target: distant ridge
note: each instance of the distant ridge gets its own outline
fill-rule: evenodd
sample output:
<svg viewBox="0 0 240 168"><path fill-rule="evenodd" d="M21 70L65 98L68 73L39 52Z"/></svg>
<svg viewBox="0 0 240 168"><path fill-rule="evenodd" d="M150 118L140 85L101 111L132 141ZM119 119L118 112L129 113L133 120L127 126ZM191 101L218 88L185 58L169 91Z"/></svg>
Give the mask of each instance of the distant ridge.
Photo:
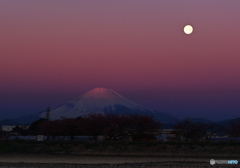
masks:
<svg viewBox="0 0 240 168"><path fill-rule="evenodd" d="M16 125L14 126L19 125L19 123L11 119L6 119L1 121L0 122L0 126L6 125L4 126L12 125Z"/></svg>

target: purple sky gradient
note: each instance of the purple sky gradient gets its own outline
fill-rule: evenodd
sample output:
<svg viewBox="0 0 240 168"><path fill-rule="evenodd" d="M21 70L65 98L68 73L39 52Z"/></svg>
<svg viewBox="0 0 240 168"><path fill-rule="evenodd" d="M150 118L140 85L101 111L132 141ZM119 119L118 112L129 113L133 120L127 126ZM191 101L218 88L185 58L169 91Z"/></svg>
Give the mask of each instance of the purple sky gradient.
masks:
<svg viewBox="0 0 240 168"><path fill-rule="evenodd" d="M149 108L160 110L178 117L203 117L211 119L222 119L240 117L240 46L240 9L240 0L234 0L198 0L170 0L121 0L117 1L107 0L94 0L88 1L68 0L37 1L25 0L19 1L0 1L0 33L1 37L0 44L0 77L1 81L0 90L0 106L1 118L24 115L42 111L49 105L53 108L74 98L95 87L104 87L113 89L133 101ZM186 36L183 32L183 27L188 23L194 26L194 33Z"/></svg>

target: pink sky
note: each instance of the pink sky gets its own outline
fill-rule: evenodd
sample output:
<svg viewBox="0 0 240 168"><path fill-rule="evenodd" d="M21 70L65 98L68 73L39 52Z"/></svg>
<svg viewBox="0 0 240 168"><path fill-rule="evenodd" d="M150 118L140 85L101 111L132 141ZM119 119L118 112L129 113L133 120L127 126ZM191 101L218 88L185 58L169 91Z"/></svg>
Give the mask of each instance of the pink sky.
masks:
<svg viewBox="0 0 240 168"><path fill-rule="evenodd" d="M4 103L1 104L3 113L22 111L30 113L41 111L48 104L58 105L95 87L103 87L112 88L135 101L146 106L181 116L205 116L211 112L213 117L219 111L224 118L232 110L231 117L240 116L239 96L240 88L240 32L240 0L234 0L229 1L223 0L214 1L204 0L195 1L189 0L149 0L121 0L117 1L105 0L78 1L56 0L49 1L13 0L13 1L0 1L1 38L0 43L1 50L0 75L1 81L0 90ZM204 105L205 114L201 114L198 104L215 98L216 104ZM194 33L186 36L183 32L183 27L188 23L194 26ZM215 96L223 92L227 95L232 95L230 99ZM189 93L201 98L197 99L188 106L187 101L191 103L192 99ZM213 96L200 96L196 95L207 92ZM220 101L229 104L226 108L222 108ZM10 106L11 102L17 103L16 108ZM35 105L30 108L27 102ZM194 109L199 112L194 114ZM175 99L180 96L179 101Z"/></svg>

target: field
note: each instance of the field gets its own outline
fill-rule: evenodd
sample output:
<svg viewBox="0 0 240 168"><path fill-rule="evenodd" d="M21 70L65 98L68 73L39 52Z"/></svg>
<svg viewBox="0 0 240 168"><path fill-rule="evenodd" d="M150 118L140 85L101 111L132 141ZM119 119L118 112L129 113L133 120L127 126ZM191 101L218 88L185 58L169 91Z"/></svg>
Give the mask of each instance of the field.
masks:
<svg viewBox="0 0 240 168"><path fill-rule="evenodd" d="M86 142L72 141L44 142L28 141L30 142L22 141L0 141L0 167L3 168L143 168L147 167L154 168L164 167L169 168L180 167L184 168L197 167L214 167L209 164L210 159L227 160L232 160L234 159L239 160L240 156L240 144L235 142L203 143L179 143L141 142L136 143L132 142L130 143L124 142ZM217 165L216 167L238 167L238 165Z"/></svg>
<svg viewBox="0 0 240 168"><path fill-rule="evenodd" d="M180 167L184 168L184 167L188 168L193 167L213 167L209 163L210 158L181 157L173 157L167 156L169 157L157 156L106 156L102 155L96 156L85 156L73 155L63 156L41 155L5 155L0 157L0 167L3 168L148 168L146 167L155 168L164 167L169 168ZM238 166L223 165L219 165L216 167L236 167ZM225 158L217 158L220 159L227 159Z"/></svg>

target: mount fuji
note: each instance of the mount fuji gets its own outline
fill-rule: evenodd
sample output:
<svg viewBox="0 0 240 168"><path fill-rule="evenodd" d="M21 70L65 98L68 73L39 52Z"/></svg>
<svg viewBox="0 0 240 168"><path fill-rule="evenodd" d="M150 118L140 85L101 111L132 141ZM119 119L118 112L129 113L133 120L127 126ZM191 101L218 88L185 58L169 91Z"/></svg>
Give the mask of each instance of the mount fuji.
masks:
<svg viewBox="0 0 240 168"><path fill-rule="evenodd" d="M111 89L103 88L96 88L87 92L81 96L77 98L50 111L50 119L54 120L59 119L63 117L68 118L75 118L80 116L84 117L90 114L100 114L104 115L108 114L123 115L135 114L152 116L158 121L164 123L171 123L176 121L176 118L166 113L151 110L137 104L127 99L115 91ZM46 117L46 112L43 112L41 115L42 118Z"/></svg>

